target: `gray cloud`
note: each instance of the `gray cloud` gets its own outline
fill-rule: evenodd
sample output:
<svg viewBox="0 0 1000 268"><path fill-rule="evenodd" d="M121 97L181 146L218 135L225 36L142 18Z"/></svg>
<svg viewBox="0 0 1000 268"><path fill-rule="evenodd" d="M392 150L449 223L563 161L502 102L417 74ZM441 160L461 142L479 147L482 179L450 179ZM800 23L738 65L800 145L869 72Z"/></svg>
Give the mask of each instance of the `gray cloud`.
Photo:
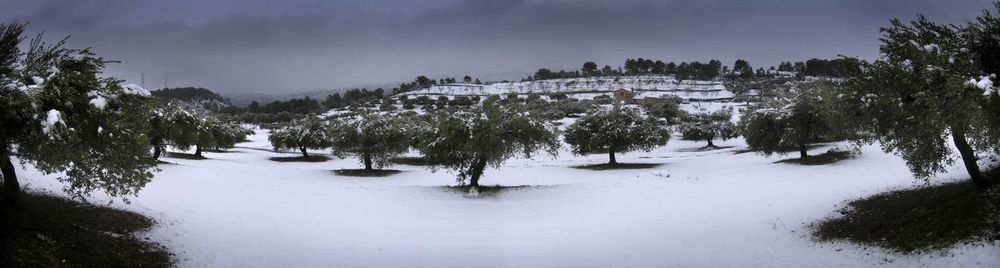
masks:
<svg viewBox="0 0 1000 268"><path fill-rule="evenodd" d="M138 82L140 73L146 73L147 87L161 87L165 77L172 86L202 86L230 94L266 93L276 94L405 81L417 75L460 77L467 74L490 79L518 79L538 68L575 69L585 60L616 66L628 57L645 57L676 61L719 59L728 64L738 58L747 58L756 66L769 66L783 60L801 60L814 57L832 58L840 54L870 58L876 56L878 29L892 18L913 18L918 12L940 21L962 23L992 5L989 0L777 1L631 1L550 0L328 1L225 1L33 0L0 0L0 20L31 21L31 31L45 31L51 39L72 33L72 46L88 46L104 57L124 61L109 67L107 74Z"/></svg>

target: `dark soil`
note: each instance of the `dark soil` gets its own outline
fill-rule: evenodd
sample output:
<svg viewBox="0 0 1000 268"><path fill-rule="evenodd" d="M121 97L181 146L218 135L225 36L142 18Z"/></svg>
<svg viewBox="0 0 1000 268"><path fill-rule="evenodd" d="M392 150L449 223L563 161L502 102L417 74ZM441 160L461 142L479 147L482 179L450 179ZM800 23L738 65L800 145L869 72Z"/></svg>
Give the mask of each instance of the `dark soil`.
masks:
<svg viewBox="0 0 1000 268"><path fill-rule="evenodd" d="M162 245L134 236L136 232L147 230L155 224L153 220L137 213L82 203L49 195L24 191L19 205L1 204L0 210L0 267L172 267L171 255Z"/></svg>
<svg viewBox="0 0 1000 268"><path fill-rule="evenodd" d="M827 219L814 225L814 236L821 241L842 240L865 245L885 248L903 253L908 253L947 248L962 244L998 239L998 226L990 221L991 209L983 192L970 182L958 182L943 185L889 192L849 202L847 207L840 211L841 217Z"/></svg>

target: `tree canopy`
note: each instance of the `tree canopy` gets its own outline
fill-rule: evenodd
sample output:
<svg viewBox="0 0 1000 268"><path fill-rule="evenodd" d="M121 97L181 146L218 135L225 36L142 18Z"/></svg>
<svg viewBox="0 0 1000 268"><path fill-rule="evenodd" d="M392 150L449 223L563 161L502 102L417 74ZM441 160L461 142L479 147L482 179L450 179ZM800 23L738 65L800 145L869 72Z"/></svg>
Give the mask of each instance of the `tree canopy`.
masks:
<svg viewBox="0 0 1000 268"><path fill-rule="evenodd" d="M388 161L393 157L408 152L414 131L399 117L394 115L358 110L356 115L343 118L330 123L329 132L333 154L341 158L350 156L357 157L363 164L366 171L375 168L382 168L392 164Z"/></svg>
<svg viewBox="0 0 1000 268"><path fill-rule="evenodd" d="M72 196L83 197L98 189L111 196L122 197L135 194L152 179L156 161L149 155L150 141L146 135L152 102L146 90L134 85L123 85L120 79L98 77L107 61L88 50L64 48L65 39L54 44L45 43L40 35L32 39L23 52L19 48L24 38L24 24L0 24L0 168L3 174L5 199L16 203L20 189L11 159L14 148L22 164L31 165L46 174L59 173L58 179L65 184L64 190Z"/></svg>
<svg viewBox="0 0 1000 268"><path fill-rule="evenodd" d="M842 134L846 131L840 120L841 114L830 102L836 98L833 94L834 81L820 81L800 84L793 88L786 95L771 99L749 107L740 120L739 129L750 149L755 150L765 155L770 155L776 152L783 153L784 149L797 148L802 158L808 157L807 146L812 143L837 139Z"/></svg>
<svg viewBox="0 0 1000 268"><path fill-rule="evenodd" d="M327 124L318 116L311 116L301 120L295 120L287 127L273 131L268 138L275 151L281 151L290 149L294 149L300 151L304 157L309 157L308 149L312 149L316 150L329 148L332 145L328 134Z"/></svg>
<svg viewBox="0 0 1000 268"><path fill-rule="evenodd" d="M925 178L942 171L954 161L954 152L949 144L949 136L974 183L983 189L997 183L995 179L987 178L980 172L976 154L985 151L997 151L996 137L990 134L990 121L997 117L989 114L991 100L995 100L996 94L989 71L995 71L996 58L990 58L996 45L995 37L984 39L981 31L996 31L997 19L990 13L986 13L975 23L967 26L949 25L932 22L920 15L915 21L903 22L894 18L890 26L882 29L880 58L872 63L864 62L859 76L848 81L843 89L845 110L855 111L860 125L869 132L868 141L878 141L886 151L900 154L916 177Z"/></svg>
<svg viewBox="0 0 1000 268"><path fill-rule="evenodd" d="M578 154L586 154L601 150L607 150L609 157L609 164L617 164L614 153L623 153L637 150L650 151L656 147L666 145L670 138L671 134L668 128L655 117L642 117L636 109L625 108L617 105L611 108L598 110L578 119L575 123L566 128L564 136L565 142L571 146L573 153Z"/></svg>
<svg viewBox="0 0 1000 268"><path fill-rule="evenodd" d="M705 147L716 147L712 141L717 137L726 140L739 136L737 128L731 121L733 113L729 110L720 110L714 112L693 114L689 116L682 122L678 128L684 139L697 140L705 140L709 143Z"/></svg>
<svg viewBox="0 0 1000 268"><path fill-rule="evenodd" d="M506 160L519 155L530 159L536 151L543 151L556 156L559 144L555 127L537 116L526 112L524 106L514 103L500 104L498 96L492 96L479 105L467 111L452 113L439 112L433 116L428 130L423 135L419 148L428 162L435 167L458 171L458 182L463 183L469 179L469 186L477 186L486 167L500 167Z"/></svg>

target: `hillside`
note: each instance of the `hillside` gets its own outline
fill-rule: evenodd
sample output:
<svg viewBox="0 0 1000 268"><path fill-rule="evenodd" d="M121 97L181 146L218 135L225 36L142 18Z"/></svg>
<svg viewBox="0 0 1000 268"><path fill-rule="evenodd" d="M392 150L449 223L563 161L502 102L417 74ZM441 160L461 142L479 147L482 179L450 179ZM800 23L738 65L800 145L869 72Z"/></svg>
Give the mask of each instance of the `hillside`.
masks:
<svg viewBox="0 0 1000 268"><path fill-rule="evenodd" d="M589 99L601 95L610 95L614 90L625 89L634 91L637 98L669 96L675 96L688 100L728 100L733 98L734 94L720 81L678 80L671 76L608 76L598 77L555 79L515 82L498 82L486 84L454 84L436 85L423 89L402 93L398 95L423 96L474 96L514 94L540 94L545 95L561 93L580 99Z"/></svg>
<svg viewBox="0 0 1000 268"><path fill-rule="evenodd" d="M208 89L193 87L185 87L181 88L167 88L151 91L151 95L163 102L174 100L193 104L212 111L218 111L223 108L232 106L228 99Z"/></svg>

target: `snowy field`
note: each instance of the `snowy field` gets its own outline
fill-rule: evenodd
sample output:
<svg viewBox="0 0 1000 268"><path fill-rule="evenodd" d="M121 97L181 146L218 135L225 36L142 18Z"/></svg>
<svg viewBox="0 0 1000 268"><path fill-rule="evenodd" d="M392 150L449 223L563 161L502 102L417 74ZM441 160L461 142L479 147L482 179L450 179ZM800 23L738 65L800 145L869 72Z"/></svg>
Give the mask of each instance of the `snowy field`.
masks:
<svg viewBox="0 0 1000 268"><path fill-rule="evenodd" d="M265 131L260 131L247 142L226 153L207 153L208 160L166 159L155 179L129 205L118 202L111 205L157 218L159 225L144 236L168 246L182 267L613 267L1000 267L1000 245L971 245L948 251L912 256L903 256L844 243L818 243L811 240L809 224L833 215L844 201L921 184L913 179L900 158L882 153L877 147L865 147L858 158L819 167L774 163L782 157L765 158L751 153L736 153L746 147L741 139L715 143L728 148L704 152L696 151L704 142L672 140L669 145L650 152L618 155L619 162L664 164L654 169L597 171L570 168L579 165L607 162L606 155L574 156L564 149L557 158L514 159L500 169L486 170L484 185L535 185L489 197L472 198L442 187L455 184L454 174L429 171L422 167L401 165L393 167L405 172L385 178L353 178L334 175L330 170L360 167L356 159L339 159L318 163L279 163L268 158L296 154L271 152ZM51 176L43 176L33 169L21 173L27 189L59 192L61 185ZM937 183L964 178L961 166L933 179ZM833 145L812 149L811 154L823 153ZM105 203L108 199L96 195L92 201Z"/></svg>

